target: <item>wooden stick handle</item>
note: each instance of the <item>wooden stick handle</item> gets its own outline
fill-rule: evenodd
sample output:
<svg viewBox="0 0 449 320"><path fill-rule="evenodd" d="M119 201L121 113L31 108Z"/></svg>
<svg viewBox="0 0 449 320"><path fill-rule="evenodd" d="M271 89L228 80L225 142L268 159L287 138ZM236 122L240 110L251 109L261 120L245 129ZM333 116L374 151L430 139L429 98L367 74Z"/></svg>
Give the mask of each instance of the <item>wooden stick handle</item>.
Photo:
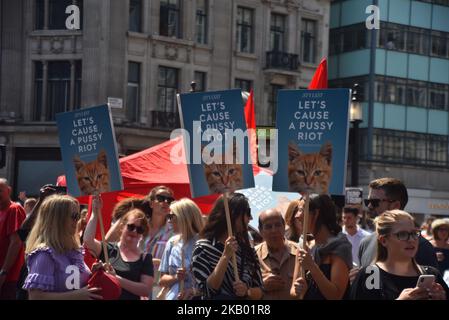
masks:
<svg viewBox="0 0 449 320"><path fill-rule="evenodd" d="M227 192L223 194L225 210L227 225L228 233L228 237L232 237L233 235L230 213L228 201L228 194ZM235 253L234 253L232 257L232 261L234 272L235 281L238 281L239 279L237 263L237 261Z"/></svg>
<svg viewBox="0 0 449 320"><path fill-rule="evenodd" d="M309 204L310 200L308 192L307 194L306 192L305 197L304 211L303 228L303 236L302 247L305 251L305 249L307 245L307 238L309 221ZM301 265L301 277L305 278L305 271L303 267Z"/></svg>
<svg viewBox="0 0 449 320"><path fill-rule="evenodd" d="M109 263L109 259L107 251L107 246L106 241L103 221L101 209L100 212L97 212L99 218L100 230L102 238L101 241L104 255L105 259L105 263ZM100 194L94 194L94 197L99 199L100 201ZM97 210L96 206L93 206L93 210Z"/></svg>
<svg viewBox="0 0 449 320"><path fill-rule="evenodd" d="M181 248L181 268L184 269L185 269L185 253L183 248ZM180 282L179 288L179 292L182 293L183 293L185 284L185 280L183 278Z"/></svg>

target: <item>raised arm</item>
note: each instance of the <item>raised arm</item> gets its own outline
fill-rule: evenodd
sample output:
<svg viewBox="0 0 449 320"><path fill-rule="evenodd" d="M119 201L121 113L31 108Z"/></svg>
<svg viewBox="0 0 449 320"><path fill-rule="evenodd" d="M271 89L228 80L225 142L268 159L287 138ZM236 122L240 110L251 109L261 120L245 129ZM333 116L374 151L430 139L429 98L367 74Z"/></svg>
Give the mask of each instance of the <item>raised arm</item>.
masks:
<svg viewBox="0 0 449 320"><path fill-rule="evenodd" d="M84 233L83 239L84 243L91 252L97 257L99 257L101 252L102 247L101 242L95 239L98 218L98 214L101 214L101 201L98 197L94 197L93 202L92 209L92 213L89 220Z"/></svg>

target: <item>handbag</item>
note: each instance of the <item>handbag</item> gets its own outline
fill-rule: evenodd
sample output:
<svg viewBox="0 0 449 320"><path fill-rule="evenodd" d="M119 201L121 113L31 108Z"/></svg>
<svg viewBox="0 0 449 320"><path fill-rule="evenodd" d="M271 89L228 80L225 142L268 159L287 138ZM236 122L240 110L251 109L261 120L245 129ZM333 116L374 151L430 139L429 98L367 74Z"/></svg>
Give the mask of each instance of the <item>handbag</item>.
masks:
<svg viewBox="0 0 449 320"><path fill-rule="evenodd" d="M90 277L88 281L88 288L97 287L102 289L99 294L101 294L104 300L117 300L120 298L122 290L118 279L114 276L105 272L102 268L93 272Z"/></svg>

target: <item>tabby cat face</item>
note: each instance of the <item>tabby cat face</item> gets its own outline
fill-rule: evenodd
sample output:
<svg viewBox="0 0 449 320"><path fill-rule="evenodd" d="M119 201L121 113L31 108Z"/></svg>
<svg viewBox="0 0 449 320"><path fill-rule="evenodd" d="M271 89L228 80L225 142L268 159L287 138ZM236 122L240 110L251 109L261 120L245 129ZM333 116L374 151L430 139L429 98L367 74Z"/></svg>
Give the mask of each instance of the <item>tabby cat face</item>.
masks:
<svg viewBox="0 0 449 320"><path fill-rule="evenodd" d="M325 143L321 148L321 150L317 153L304 154L295 143L290 142L288 148L289 161L288 162L288 168L289 190L293 192L307 192L312 193L327 194L328 192L332 174L332 167L331 163L332 157L332 146L330 142Z"/></svg>
<svg viewBox="0 0 449 320"><path fill-rule="evenodd" d="M222 159L221 164L217 164L213 163L210 164L204 163L204 169L206 180L208 184L209 190L214 193L232 192L239 189L243 188L243 173L242 164L235 163L227 164L225 163L226 154L223 154L221 158ZM234 144L234 148L230 151L227 152L232 153L232 158L236 163L237 156L236 145ZM228 159L230 158L230 154L228 154Z"/></svg>
<svg viewBox="0 0 449 320"><path fill-rule="evenodd" d="M97 191L101 193L110 191L109 172L107 165L107 159L106 154L103 149L98 155L96 160L92 161L88 163L81 161L78 155L74 158L74 162L78 184L82 194L85 195L90 195Z"/></svg>

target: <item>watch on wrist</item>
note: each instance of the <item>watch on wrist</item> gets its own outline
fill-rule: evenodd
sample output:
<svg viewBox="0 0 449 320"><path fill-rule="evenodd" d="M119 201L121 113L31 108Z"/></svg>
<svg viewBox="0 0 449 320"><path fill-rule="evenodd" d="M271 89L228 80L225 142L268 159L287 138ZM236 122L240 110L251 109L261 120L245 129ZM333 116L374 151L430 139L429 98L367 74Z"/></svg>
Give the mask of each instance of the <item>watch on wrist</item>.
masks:
<svg viewBox="0 0 449 320"><path fill-rule="evenodd" d="M7 275L8 272L6 270L2 269L0 271L0 276Z"/></svg>

